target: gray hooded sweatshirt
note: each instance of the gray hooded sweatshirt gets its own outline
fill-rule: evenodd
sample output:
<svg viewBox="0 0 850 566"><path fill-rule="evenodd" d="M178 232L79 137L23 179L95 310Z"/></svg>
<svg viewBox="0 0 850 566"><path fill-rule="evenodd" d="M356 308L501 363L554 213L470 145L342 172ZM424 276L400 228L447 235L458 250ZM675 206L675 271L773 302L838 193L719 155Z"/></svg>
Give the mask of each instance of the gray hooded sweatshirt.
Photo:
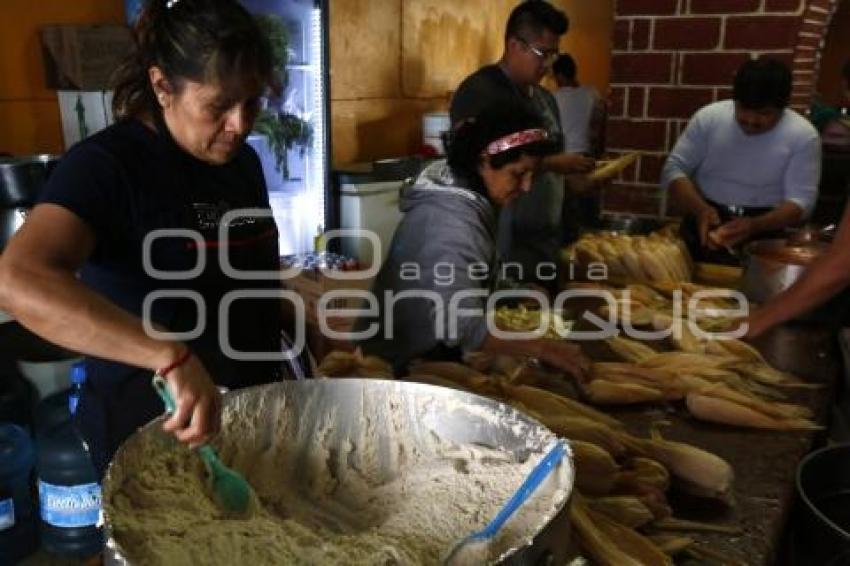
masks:
<svg viewBox="0 0 850 566"><path fill-rule="evenodd" d="M454 296L456 301L460 292L472 289L488 292L493 289L497 271L497 210L489 200L480 194L460 186L445 161L441 160L430 164L401 198L400 208L404 216L394 235L388 255L373 285L372 291L379 304L379 319L364 317L358 320L355 330L363 330L376 323L379 329L377 336L359 343L365 354L381 356L401 372L412 359L422 356L434 356L436 351L455 348L471 352L480 348L488 333L484 313L486 297L465 297L457 303L460 309L478 309L483 314L473 315L462 311L458 316L448 311Z"/></svg>

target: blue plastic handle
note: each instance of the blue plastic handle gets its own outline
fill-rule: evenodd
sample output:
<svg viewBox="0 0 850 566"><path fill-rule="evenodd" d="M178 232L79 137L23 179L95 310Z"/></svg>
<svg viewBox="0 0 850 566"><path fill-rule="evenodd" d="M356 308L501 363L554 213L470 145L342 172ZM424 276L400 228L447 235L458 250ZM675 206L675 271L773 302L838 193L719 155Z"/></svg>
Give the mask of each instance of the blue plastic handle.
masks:
<svg viewBox="0 0 850 566"><path fill-rule="evenodd" d="M560 462L566 452L566 447L563 441L558 440L550 450L535 467L516 491L491 522L481 530L471 535L471 539L480 540L492 538L516 511L530 496Z"/></svg>
<svg viewBox="0 0 850 566"><path fill-rule="evenodd" d="M159 375L155 374L152 380L152 385L162 400L168 413L173 414L176 410L176 403L164 378Z"/></svg>

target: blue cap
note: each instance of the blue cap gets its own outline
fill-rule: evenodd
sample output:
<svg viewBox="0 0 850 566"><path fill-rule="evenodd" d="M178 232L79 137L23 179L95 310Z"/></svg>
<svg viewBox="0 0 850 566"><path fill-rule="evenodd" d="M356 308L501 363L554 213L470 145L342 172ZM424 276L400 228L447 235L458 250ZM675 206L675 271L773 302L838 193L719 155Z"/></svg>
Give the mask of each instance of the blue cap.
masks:
<svg viewBox="0 0 850 566"><path fill-rule="evenodd" d="M72 385L81 385L85 383L87 376L86 370L84 362L77 362L72 365L70 377Z"/></svg>

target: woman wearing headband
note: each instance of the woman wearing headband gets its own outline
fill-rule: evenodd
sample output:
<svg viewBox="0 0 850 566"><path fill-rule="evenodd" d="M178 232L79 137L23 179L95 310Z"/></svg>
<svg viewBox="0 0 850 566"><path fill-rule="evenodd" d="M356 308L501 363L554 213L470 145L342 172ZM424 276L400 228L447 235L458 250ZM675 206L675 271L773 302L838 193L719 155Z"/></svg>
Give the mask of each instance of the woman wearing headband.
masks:
<svg viewBox="0 0 850 566"><path fill-rule="evenodd" d="M501 107L487 110L458 126L449 140L447 159L433 163L422 172L413 186L403 195L400 206L404 216L394 236L388 256L375 281L372 292L378 307L376 316L360 318L355 327L356 337L364 353L383 357L392 363L397 373L403 374L411 361L417 358L442 359L459 359L462 353L479 350L535 357L580 378L587 370L587 362L578 347L561 340L533 339L518 340L499 338L489 330L485 314L488 293L495 289L499 273L496 239L499 210L522 193L529 191L542 157L557 152L559 140L550 140L539 118L519 107Z"/></svg>

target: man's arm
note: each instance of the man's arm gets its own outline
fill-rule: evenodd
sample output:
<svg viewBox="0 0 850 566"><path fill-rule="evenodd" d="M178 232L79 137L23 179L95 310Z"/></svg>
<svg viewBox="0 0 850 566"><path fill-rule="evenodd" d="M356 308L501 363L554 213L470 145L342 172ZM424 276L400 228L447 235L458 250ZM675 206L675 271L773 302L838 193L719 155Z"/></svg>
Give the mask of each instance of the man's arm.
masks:
<svg viewBox="0 0 850 566"><path fill-rule="evenodd" d="M676 209L682 213L694 216L696 219L701 246L710 245L709 234L714 227L720 224L720 218L715 208L709 204L702 196L699 190L689 177L683 176L671 181L668 187L672 201Z"/></svg>
<svg viewBox="0 0 850 566"><path fill-rule="evenodd" d="M749 316L747 322L749 327L747 336L754 338L762 334L774 326L794 318L825 302L850 284L850 207L844 213L838 232L833 243L828 251L811 265L792 286L763 305Z"/></svg>
<svg viewBox="0 0 850 566"><path fill-rule="evenodd" d="M595 159L578 154L562 152L544 157L541 164L541 170L563 174L589 173L595 166Z"/></svg>
<svg viewBox="0 0 850 566"><path fill-rule="evenodd" d="M536 358L555 368L566 372L579 381L586 380L590 372L590 361L583 353L581 347L564 340L548 339L544 338L520 340L507 340L488 334L480 347L480 351L496 354L516 356L524 356Z"/></svg>

